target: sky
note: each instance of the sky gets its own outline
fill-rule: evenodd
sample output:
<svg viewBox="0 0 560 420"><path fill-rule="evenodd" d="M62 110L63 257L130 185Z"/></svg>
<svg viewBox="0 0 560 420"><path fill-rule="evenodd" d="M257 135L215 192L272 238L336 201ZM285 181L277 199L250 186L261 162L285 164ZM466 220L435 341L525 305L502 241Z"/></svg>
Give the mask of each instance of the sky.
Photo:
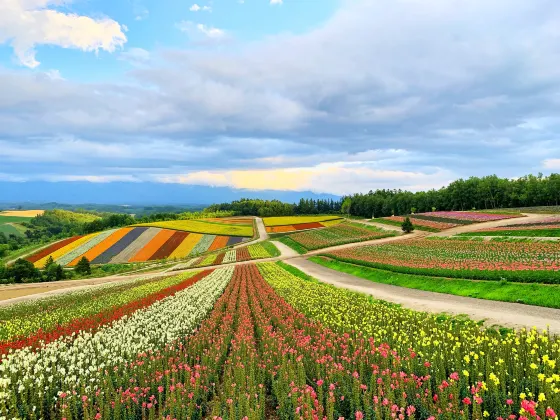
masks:
<svg viewBox="0 0 560 420"><path fill-rule="evenodd" d="M511 178L528 174L560 172L560 2L554 0L111 0L1 0L0 5L0 183L74 183L87 184L143 183L153 189L162 184L269 190L308 191L340 195L382 188L400 188L414 191L441 187L456 179L493 174Z"/></svg>

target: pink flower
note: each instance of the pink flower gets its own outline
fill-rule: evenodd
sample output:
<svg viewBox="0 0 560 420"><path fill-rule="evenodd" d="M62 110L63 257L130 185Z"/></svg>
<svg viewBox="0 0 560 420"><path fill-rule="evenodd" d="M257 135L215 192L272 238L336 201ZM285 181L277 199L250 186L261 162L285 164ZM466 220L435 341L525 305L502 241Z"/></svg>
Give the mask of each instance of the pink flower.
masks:
<svg viewBox="0 0 560 420"><path fill-rule="evenodd" d="M556 417L556 413L555 412L552 408L548 407L546 411L546 416L550 418L554 418Z"/></svg>
<svg viewBox="0 0 560 420"><path fill-rule="evenodd" d="M363 413L361 411L357 411L355 414L356 420L362 420L364 417Z"/></svg>
<svg viewBox="0 0 560 420"><path fill-rule="evenodd" d="M471 404L471 399L467 397L466 397L462 400L464 404L469 405Z"/></svg>
<svg viewBox="0 0 560 420"><path fill-rule="evenodd" d="M164 387L162 386L158 386L158 392L161 393L164 391Z"/></svg>
<svg viewBox="0 0 560 420"><path fill-rule="evenodd" d="M453 372L450 376L450 379L457 380L455 381L459 380L459 374L457 372Z"/></svg>
<svg viewBox="0 0 560 420"><path fill-rule="evenodd" d="M317 384L319 387L323 385L324 381L321 379L320 378L317 382Z"/></svg>
<svg viewBox="0 0 560 420"><path fill-rule="evenodd" d="M508 406L513 404L513 400L512 399L508 399L507 398L506 403Z"/></svg>
<svg viewBox="0 0 560 420"><path fill-rule="evenodd" d="M83 396L82 397L82 401L85 403L87 401L88 397L85 395Z"/></svg>

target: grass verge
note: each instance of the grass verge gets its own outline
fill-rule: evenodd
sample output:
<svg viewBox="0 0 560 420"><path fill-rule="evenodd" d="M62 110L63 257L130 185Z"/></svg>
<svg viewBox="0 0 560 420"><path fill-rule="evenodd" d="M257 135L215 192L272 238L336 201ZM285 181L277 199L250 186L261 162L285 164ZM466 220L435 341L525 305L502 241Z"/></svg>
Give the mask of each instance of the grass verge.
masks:
<svg viewBox="0 0 560 420"><path fill-rule="evenodd" d="M284 236L277 239L280 242L286 245L297 252L297 253L301 255L305 254L309 251L299 243L295 241L291 238L288 236Z"/></svg>
<svg viewBox="0 0 560 420"><path fill-rule="evenodd" d="M261 244L268 254L270 254L270 257L276 257L280 256L280 252L276 246L272 243L269 241L265 241L261 242Z"/></svg>
<svg viewBox="0 0 560 420"><path fill-rule="evenodd" d="M322 257L310 257L310 261L331 269L353 275L373 282L392 285L414 289L489 300L521 303L538 306L554 308L560 308L560 286L539 284L510 283L505 281L478 281L463 279L453 279L438 277L432 277L398 273L356 265Z"/></svg>

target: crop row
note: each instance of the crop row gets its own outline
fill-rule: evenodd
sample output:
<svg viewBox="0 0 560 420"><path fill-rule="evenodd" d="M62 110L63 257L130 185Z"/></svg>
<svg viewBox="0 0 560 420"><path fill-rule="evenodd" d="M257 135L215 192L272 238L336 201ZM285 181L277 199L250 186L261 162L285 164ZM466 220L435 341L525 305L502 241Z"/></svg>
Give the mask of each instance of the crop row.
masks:
<svg viewBox="0 0 560 420"><path fill-rule="evenodd" d="M556 418L547 408L558 410L560 406L560 339L534 329L500 334L494 329L483 329L475 322L445 317L440 315L413 311L357 293L322 283L306 280L289 273L274 263L261 263L258 268L278 294L297 310L355 342L365 336L372 345L387 345L386 357L395 357L392 367L402 374L414 374L420 378L428 378L430 397L433 401L449 403L450 413L444 405L432 412L417 404L417 392L409 393L399 385L387 395L404 397L396 407L404 407L403 401L414 402L417 415L403 418L460 419L506 419L511 414L524 413L524 419L537 419L529 413L533 410L542 418ZM376 384L386 384L389 379L379 375L372 380L362 382L368 389L372 386L379 392ZM368 369L364 366L357 370L360 380ZM378 401L388 396L377 394ZM366 418L391 418L387 416Z"/></svg>
<svg viewBox="0 0 560 420"><path fill-rule="evenodd" d="M414 217L414 215L409 216L409 217L414 226L422 228L423 227L430 228L430 230L439 231L452 228L459 225L456 223L452 223L439 221L427 220L419 218ZM401 223L405 221L405 217L399 216L390 216L383 219L396 222Z"/></svg>
<svg viewBox="0 0 560 420"><path fill-rule="evenodd" d="M553 242L496 242L453 240L422 240L403 240L396 244L387 244L372 246L355 247L330 253L329 256L345 261L379 268L408 273L464 278L497 280L504 279L527 282L560 283L560 244Z"/></svg>
<svg viewBox="0 0 560 420"><path fill-rule="evenodd" d="M189 268L214 266L215 265L226 264L273 257L280 255L278 250L271 242L263 242L229 250L225 252L218 253L200 257L193 258L185 263L176 266L173 270L179 270Z"/></svg>
<svg viewBox="0 0 560 420"><path fill-rule="evenodd" d="M356 224L347 223L343 223L336 226L317 230L313 230L291 234L287 237L309 250L313 250L349 243L378 239L396 235L392 232L386 231L379 229L367 227L362 227Z"/></svg>
<svg viewBox="0 0 560 420"><path fill-rule="evenodd" d="M197 219L195 220L176 220L139 224L135 226L155 227L164 229L179 230L202 234L225 236L230 236L253 237L253 222L240 224L238 223L223 223L215 221L210 221Z"/></svg>
<svg viewBox="0 0 560 420"><path fill-rule="evenodd" d="M125 316L116 310L114 321L93 330L87 327L67 334L39 348L27 347L13 351L3 357L0 364L0 416L26 418L51 418L61 394L73 395L99 391L99 385L109 373L120 376L126 375L126 371L135 367L130 364L138 355L164 348L168 344L194 331L211 309L231 278L233 268L225 268L209 274L186 289L152 303Z"/></svg>

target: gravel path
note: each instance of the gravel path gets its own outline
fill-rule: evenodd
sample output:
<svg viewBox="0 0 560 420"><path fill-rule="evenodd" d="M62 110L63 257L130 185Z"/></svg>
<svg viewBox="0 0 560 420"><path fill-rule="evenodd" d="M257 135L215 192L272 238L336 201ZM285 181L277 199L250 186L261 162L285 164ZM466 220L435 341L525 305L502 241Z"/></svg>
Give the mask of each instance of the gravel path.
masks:
<svg viewBox="0 0 560 420"><path fill-rule="evenodd" d="M440 293L423 291L378 283L326 268L302 257L288 260L285 262L296 267L307 274L323 282L374 296L375 298L400 304L404 307L425 312L446 313L457 315L464 314L475 320L484 320L486 325L490 326L495 325L518 328L535 326L540 329L545 329L549 326L550 331L556 334L560 334L560 310L520 304L494 301L457 296Z"/></svg>

